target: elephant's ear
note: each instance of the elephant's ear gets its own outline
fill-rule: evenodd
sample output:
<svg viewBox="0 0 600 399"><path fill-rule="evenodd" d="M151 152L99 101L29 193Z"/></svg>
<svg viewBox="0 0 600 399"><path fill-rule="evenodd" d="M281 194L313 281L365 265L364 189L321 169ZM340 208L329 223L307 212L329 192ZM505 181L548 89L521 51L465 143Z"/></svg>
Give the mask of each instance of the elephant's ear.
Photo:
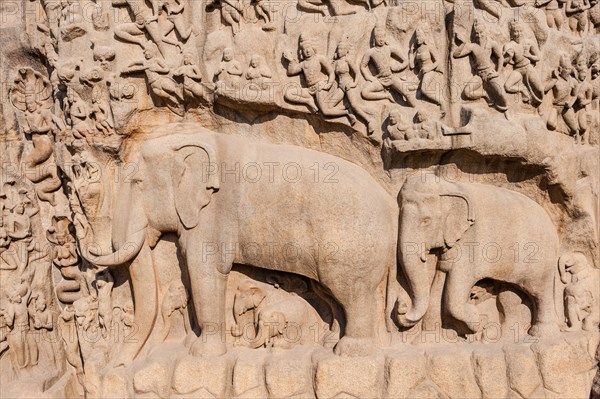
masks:
<svg viewBox="0 0 600 399"><path fill-rule="evenodd" d="M446 197L446 204L442 208L446 213L443 237L447 248L452 248L460 240L462 236L475 221L474 211L468 197L459 193L446 193L439 195L443 198Z"/></svg>
<svg viewBox="0 0 600 399"><path fill-rule="evenodd" d="M255 286L251 288L251 295L253 307L256 309L261 303L264 299L266 295L264 291L260 288Z"/></svg>
<svg viewBox="0 0 600 399"><path fill-rule="evenodd" d="M210 146L189 145L176 149L172 175L174 180L174 196L176 211L184 227L188 229L195 227L199 221L199 216L201 209L208 205L214 192L218 191L219 187L218 176L212 172L211 166L216 162L214 152Z"/></svg>

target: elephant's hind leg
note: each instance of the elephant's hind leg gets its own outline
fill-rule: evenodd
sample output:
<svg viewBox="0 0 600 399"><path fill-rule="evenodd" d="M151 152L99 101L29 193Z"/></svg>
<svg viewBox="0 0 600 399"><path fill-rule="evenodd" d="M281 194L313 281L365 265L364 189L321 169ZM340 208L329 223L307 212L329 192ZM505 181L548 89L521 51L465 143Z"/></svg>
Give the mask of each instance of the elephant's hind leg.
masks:
<svg viewBox="0 0 600 399"><path fill-rule="evenodd" d="M346 324L344 333L342 337L333 350L337 355L346 356L366 356L371 354L374 350L374 344L373 340L374 332L374 316L376 312L375 296L376 286L372 287L360 283L355 280L355 285L351 287L338 283L334 287L328 286L336 299L341 305L344 310L346 318Z"/></svg>
<svg viewBox="0 0 600 399"><path fill-rule="evenodd" d="M533 292L531 294L533 298L535 309L534 308L535 314L531 329L529 331L529 335L540 337L552 337L558 335L560 332L557 316L554 307L554 299L552 285L551 283L545 284L541 282L539 285L540 289Z"/></svg>

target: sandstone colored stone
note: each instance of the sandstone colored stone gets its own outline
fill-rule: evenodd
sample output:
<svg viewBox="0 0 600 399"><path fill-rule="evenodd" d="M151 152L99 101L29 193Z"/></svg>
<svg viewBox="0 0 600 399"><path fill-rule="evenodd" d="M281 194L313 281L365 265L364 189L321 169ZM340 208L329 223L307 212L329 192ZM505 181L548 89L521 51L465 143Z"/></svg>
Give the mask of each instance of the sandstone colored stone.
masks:
<svg viewBox="0 0 600 399"><path fill-rule="evenodd" d="M547 395L575 398L587 398L589 394L589 388L585 381L589 381L588 373L596 367L596 361L589 354L588 350L589 334L573 333L566 337L550 342L542 342L532 345L532 349L536 356L544 386L547 391Z"/></svg>
<svg viewBox="0 0 600 399"><path fill-rule="evenodd" d="M126 375L119 373L111 372L105 375L102 380L102 398L119 398L125 399L133 397L130 392L129 387L129 381Z"/></svg>
<svg viewBox="0 0 600 399"><path fill-rule="evenodd" d="M315 397L312 374L313 370L311 355L300 351L285 351L281 353L273 354L267 358L264 368L265 376L265 383L270 398L295 397L301 398L305 397L308 398Z"/></svg>
<svg viewBox="0 0 600 399"><path fill-rule="evenodd" d="M506 365L504 353L499 347L490 345L491 347L484 346L473 351L473 366L475 378L482 393L484 399L490 399L503 398L507 397L508 391L508 381L506 375Z"/></svg>
<svg viewBox="0 0 600 399"><path fill-rule="evenodd" d="M186 395L191 394L206 398L210 397L219 398L225 396L229 387L229 381L231 381L231 360L229 356L213 357L199 357L187 356L179 361L176 365L173 373L172 388L177 393Z"/></svg>
<svg viewBox="0 0 600 399"><path fill-rule="evenodd" d="M256 353L251 351L248 353L242 353L238 354L233 370L232 395L238 398L252 398L261 399L268 396L265 385L265 371L264 367L265 357L265 353Z"/></svg>
<svg viewBox="0 0 600 399"><path fill-rule="evenodd" d="M412 350L404 351L391 351L386 354L386 372L385 376L386 382L386 397L392 399L411 398L410 394L412 389L424 380L426 376L426 359L424 351Z"/></svg>
<svg viewBox="0 0 600 399"><path fill-rule="evenodd" d="M586 399L591 385L600 396L600 374L596 359L600 336L600 0L205 0L0 0L0 398L138 399L367 397L372 398Z"/></svg>
<svg viewBox="0 0 600 399"><path fill-rule="evenodd" d="M133 383L134 388L137 393L147 393L151 392L162 398L166 398L169 396L171 388L170 384L171 378L170 372L163 364L153 361L134 374Z"/></svg>
<svg viewBox="0 0 600 399"><path fill-rule="evenodd" d="M524 345L505 345L504 348L509 386L513 390L524 398L530 398L540 387L542 383L539 372L535 356L529 347Z"/></svg>
<svg viewBox="0 0 600 399"><path fill-rule="evenodd" d="M462 346L448 347L443 350L438 349L427 351L427 366L428 374L432 382L436 384L442 392L450 398L481 398L482 394L478 386L473 373L473 366L471 362L471 351L463 345Z"/></svg>
<svg viewBox="0 0 600 399"><path fill-rule="evenodd" d="M349 398L382 397L384 393L384 376L385 358L381 356L357 357L346 357L328 356L318 360L316 368L315 379L316 395L320 398Z"/></svg>
<svg viewBox="0 0 600 399"><path fill-rule="evenodd" d="M431 381L427 381L422 383L413 389L411 391L409 395L409 399L445 399L449 398L448 396L443 394L438 387L436 387Z"/></svg>

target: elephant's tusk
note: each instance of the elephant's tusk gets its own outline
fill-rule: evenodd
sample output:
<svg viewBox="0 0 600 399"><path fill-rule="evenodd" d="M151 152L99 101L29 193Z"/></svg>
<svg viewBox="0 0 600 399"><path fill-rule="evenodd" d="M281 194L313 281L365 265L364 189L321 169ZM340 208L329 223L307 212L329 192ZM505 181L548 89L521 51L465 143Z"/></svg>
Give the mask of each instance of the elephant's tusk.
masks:
<svg viewBox="0 0 600 399"><path fill-rule="evenodd" d="M118 250L112 253L104 255L101 254L98 246L94 245L82 250L84 258L92 264L99 267L113 267L122 265L134 259L141 250L144 244L146 237L146 229L144 228L128 237L126 243Z"/></svg>

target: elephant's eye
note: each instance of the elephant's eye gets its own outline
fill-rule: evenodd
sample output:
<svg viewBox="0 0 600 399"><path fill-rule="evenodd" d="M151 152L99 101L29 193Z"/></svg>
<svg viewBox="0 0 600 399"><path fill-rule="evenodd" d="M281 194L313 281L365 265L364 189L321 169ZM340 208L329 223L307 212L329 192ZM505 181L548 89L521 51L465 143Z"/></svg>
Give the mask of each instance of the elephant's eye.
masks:
<svg viewBox="0 0 600 399"><path fill-rule="evenodd" d="M431 217L423 217L422 220L422 224L429 224L431 221Z"/></svg>

